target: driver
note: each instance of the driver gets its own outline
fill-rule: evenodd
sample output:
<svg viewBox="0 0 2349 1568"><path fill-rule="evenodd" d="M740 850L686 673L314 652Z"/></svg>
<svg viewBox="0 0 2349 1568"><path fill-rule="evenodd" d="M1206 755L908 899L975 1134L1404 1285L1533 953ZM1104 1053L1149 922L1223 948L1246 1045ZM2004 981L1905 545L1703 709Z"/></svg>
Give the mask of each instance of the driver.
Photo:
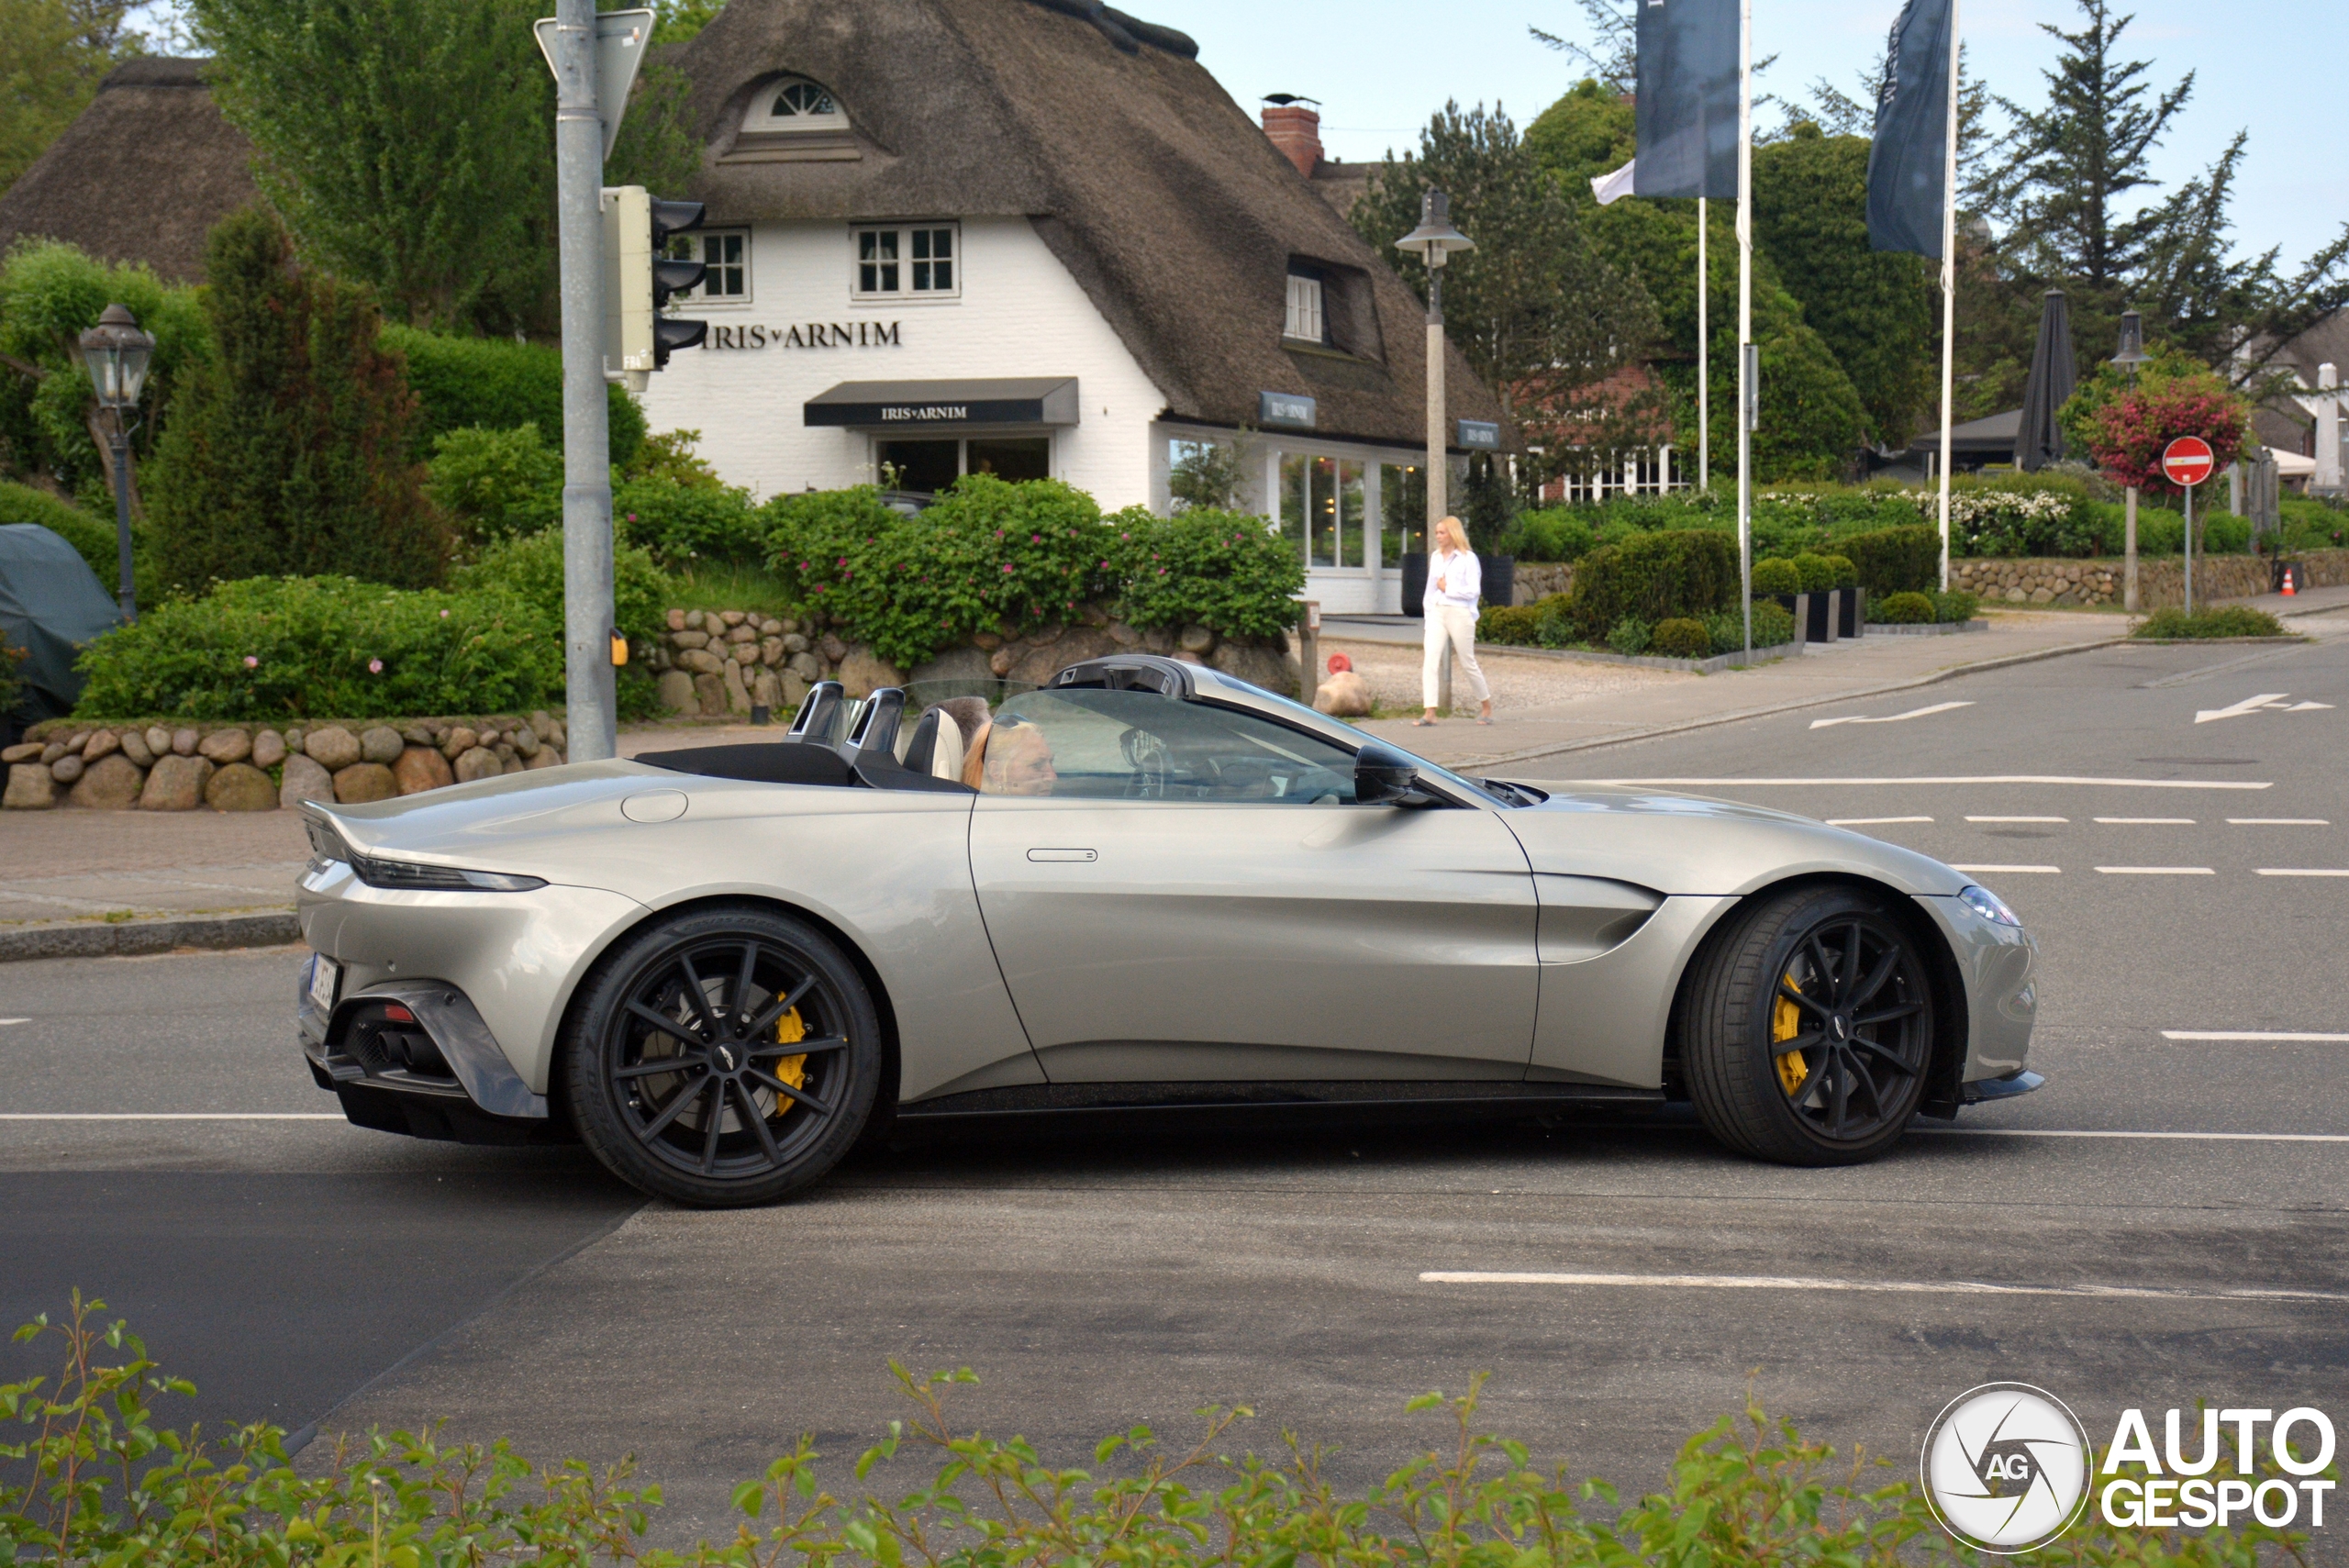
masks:
<svg viewBox="0 0 2349 1568"><path fill-rule="evenodd" d="M1039 727L1015 718L999 719L981 733L976 785L981 793L1043 797L1052 794L1058 776L1052 751Z"/></svg>

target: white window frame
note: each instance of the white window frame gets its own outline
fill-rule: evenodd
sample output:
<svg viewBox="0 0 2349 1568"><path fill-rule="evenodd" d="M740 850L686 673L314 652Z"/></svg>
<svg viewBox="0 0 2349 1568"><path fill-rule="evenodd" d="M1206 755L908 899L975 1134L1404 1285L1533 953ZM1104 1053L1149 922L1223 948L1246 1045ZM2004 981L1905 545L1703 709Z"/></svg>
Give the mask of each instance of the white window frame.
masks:
<svg viewBox="0 0 2349 1568"><path fill-rule="evenodd" d="M707 269L704 284L674 296L677 300L709 309L750 305L752 301L751 232L748 228L693 230L672 239L673 248L682 241L690 241L693 247L685 259L702 261ZM740 293L718 294L707 292L707 276L718 271L721 265L740 272L742 287ZM727 239L740 239L740 263L722 263L710 258L711 243Z"/></svg>
<svg viewBox="0 0 2349 1568"><path fill-rule="evenodd" d="M960 299L966 260L959 220L936 220L920 222L852 225L849 250L851 295L852 299L913 303ZM934 285L934 270L941 260L927 253L935 248L934 235L946 235L948 255L942 259L951 285L942 289ZM867 237L874 237L875 255L870 261L866 259ZM866 267L874 269L874 287L866 288ZM889 269L894 267L895 287L886 286ZM916 286L926 272L931 274L927 286ZM894 250L894 256L881 255L883 249Z"/></svg>
<svg viewBox="0 0 2349 1568"><path fill-rule="evenodd" d="M1326 343L1325 286L1321 279L1291 272L1286 277L1286 300L1284 336L1287 339L1319 344Z"/></svg>
<svg viewBox="0 0 2349 1568"><path fill-rule="evenodd" d="M851 129L850 121L832 90L804 77L788 76L759 88L744 118L742 130L753 133L843 133ZM830 106L828 112L774 112L785 93L797 88L801 96L811 91Z"/></svg>

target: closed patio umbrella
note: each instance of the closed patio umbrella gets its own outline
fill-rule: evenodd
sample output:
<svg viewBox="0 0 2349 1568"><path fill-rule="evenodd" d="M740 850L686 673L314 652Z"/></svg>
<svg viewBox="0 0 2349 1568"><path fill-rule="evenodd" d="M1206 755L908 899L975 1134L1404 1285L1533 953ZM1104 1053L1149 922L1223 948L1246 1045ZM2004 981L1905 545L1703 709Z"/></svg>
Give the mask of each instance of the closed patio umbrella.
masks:
<svg viewBox="0 0 2349 1568"><path fill-rule="evenodd" d="M2065 457L2065 440L2055 416L2077 387L2076 363L2070 335L2065 297L2060 289L2049 289L2044 295L2042 318L2026 385L2014 462L2024 471L2036 471Z"/></svg>

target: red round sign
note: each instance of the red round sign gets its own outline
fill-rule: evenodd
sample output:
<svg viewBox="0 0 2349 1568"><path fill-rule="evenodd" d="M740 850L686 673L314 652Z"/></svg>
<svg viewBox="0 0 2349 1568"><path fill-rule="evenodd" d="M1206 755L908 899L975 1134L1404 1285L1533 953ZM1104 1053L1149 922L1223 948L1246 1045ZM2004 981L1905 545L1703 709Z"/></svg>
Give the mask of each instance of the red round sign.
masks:
<svg viewBox="0 0 2349 1568"><path fill-rule="evenodd" d="M2172 484L2190 488L2208 479L2215 467L2215 457L2211 447L2201 438L2188 436L2176 439L2165 447L2162 459L2163 472Z"/></svg>

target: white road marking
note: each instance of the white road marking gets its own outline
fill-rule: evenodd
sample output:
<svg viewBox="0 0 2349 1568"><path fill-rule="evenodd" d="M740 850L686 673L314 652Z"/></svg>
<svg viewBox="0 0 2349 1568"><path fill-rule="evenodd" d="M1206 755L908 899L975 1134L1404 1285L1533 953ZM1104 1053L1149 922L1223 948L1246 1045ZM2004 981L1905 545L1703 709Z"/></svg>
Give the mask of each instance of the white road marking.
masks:
<svg viewBox="0 0 2349 1568"><path fill-rule="evenodd" d="M2092 819L2099 824L2114 825L2195 825L2195 819L2174 817L2097 817Z"/></svg>
<svg viewBox="0 0 2349 1568"><path fill-rule="evenodd" d="M2331 826L2329 819L2307 818L2244 818L2230 817L2225 820L2231 825L2321 826Z"/></svg>
<svg viewBox="0 0 2349 1568"><path fill-rule="evenodd" d="M2216 720L2244 716L2262 710L2294 712L2330 710L2333 705L2309 700L2292 704L2284 701L2290 694L2259 694L2224 708L2197 711L2197 725Z"/></svg>
<svg viewBox="0 0 2349 1568"><path fill-rule="evenodd" d="M184 1121L345 1121L347 1118L338 1113L0 1113L0 1122L97 1121L111 1122Z"/></svg>
<svg viewBox="0 0 2349 1568"><path fill-rule="evenodd" d="M2107 874L2141 875L2214 875L2213 868L2188 866L2131 866L2099 865L2094 868L2099 873Z"/></svg>
<svg viewBox="0 0 2349 1568"><path fill-rule="evenodd" d="M28 1018L0 1018L0 1026L6 1026L25 1023L30 1021Z"/></svg>
<svg viewBox="0 0 2349 1568"><path fill-rule="evenodd" d="M1854 826L1934 822L1934 818L1929 816L1899 816L1890 817L1826 819L1826 824L1833 826Z"/></svg>
<svg viewBox="0 0 2349 1568"><path fill-rule="evenodd" d="M2033 873L2060 874L2060 868L2053 865L2012 864L1952 864L1949 869L1974 873Z"/></svg>
<svg viewBox="0 0 2349 1568"><path fill-rule="evenodd" d="M2349 1295L2327 1292L2254 1289L2198 1291L2188 1288L2089 1284L2073 1285L2010 1285L1971 1281L1864 1280L1796 1276L1503 1272L1492 1271L1431 1271L1419 1273L1420 1283L1697 1289L1748 1289L1910 1295L2183 1300L2227 1300L2349 1302Z"/></svg>
<svg viewBox="0 0 2349 1568"><path fill-rule="evenodd" d="M2067 823L2069 818L2059 816L1998 816L1969 815L1964 819L1972 823L2037 823L2041 824Z"/></svg>
<svg viewBox="0 0 2349 1568"><path fill-rule="evenodd" d="M2310 868L2304 869L2284 868L2258 868L2257 875L2272 877L2349 877L2349 869Z"/></svg>
<svg viewBox="0 0 2349 1568"><path fill-rule="evenodd" d="M1564 782L1597 785L1693 787L1698 786L1794 787L1962 784L2086 785L2174 789L2265 790L2273 787L2272 782L2199 780L2172 780L2065 775L1917 775L1913 776L1715 777L1585 778Z"/></svg>
<svg viewBox="0 0 2349 1568"><path fill-rule="evenodd" d="M1952 701L1919 708L1897 715L1878 717L1847 716L1816 719L1809 727L1812 729L1857 723L1874 724L1899 722L1976 705L1970 701Z"/></svg>
<svg viewBox="0 0 2349 1568"><path fill-rule="evenodd" d="M2315 1042L2349 1043L2349 1033L2299 1032L2293 1031L2202 1031L2162 1030L2164 1039L2176 1040L2219 1041Z"/></svg>
<svg viewBox="0 0 2349 1568"><path fill-rule="evenodd" d="M1914 1135L2143 1140L2232 1141L2293 1143L2349 1143L2349 1134L2310 1134L2076 1129L2050 1129L1976 1127L1910 1127L1908 1130Z"/></svg>

